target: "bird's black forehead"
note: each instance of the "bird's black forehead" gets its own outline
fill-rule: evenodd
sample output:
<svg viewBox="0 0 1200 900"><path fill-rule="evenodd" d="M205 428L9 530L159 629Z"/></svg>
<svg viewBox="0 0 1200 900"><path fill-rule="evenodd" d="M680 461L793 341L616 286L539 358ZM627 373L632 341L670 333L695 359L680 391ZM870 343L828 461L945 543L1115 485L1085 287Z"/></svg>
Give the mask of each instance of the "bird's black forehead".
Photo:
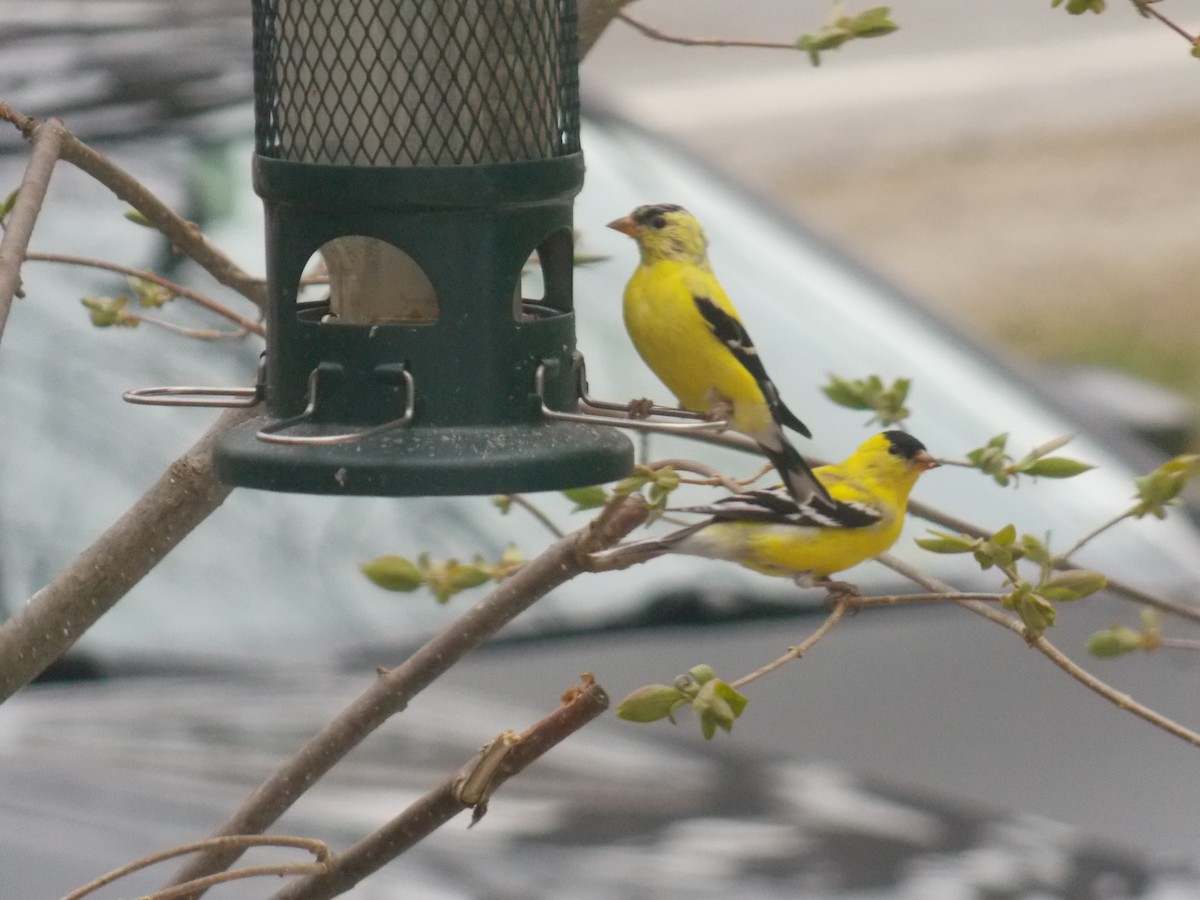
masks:
<svg viewBox="0 0 1200 900"><path fill-rule="evenodd" d="M920 451L926 450L925 445L907 432L896 430L891 430L883 433L892 446L897 449L901 455L910 460Z"/></svg>
<svg viewBox="0 0 1200 900"><path fill-rule="evenodd" d="M643 224L658 216L670 213L684 211L681 206L674 204L655 204L638 207L632 214L633 219L639 224Z"/></svg>

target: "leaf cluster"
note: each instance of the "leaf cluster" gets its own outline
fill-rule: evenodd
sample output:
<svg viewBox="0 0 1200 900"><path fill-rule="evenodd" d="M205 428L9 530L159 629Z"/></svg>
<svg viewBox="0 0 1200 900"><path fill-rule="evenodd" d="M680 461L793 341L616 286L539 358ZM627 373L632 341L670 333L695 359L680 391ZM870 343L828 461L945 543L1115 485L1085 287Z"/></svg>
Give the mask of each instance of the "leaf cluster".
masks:
<svg viewBox="0 0 1200 900"><path fill-rule="evenodd" d="M727 683L717 678L711 666L702 664L693 667L686 673L677 677L672 685L647 685L633 692L621 702L617 709L617 716L633 722L652 722L665 718L677 725L674 712L687 705L698 717L702 733L706 739L711 739L719 728L730 734L734 722L743 712L748 702L747 698Z"/></svg>
<svg viewBox="0 0 1200 900"><path fill-rule="evenodd" d="M931 530L932 538L917 538L917 544L927 551L942 554L972 554L983 571L996 567L1004 572L1011 591L1001 599L1002 605L1018 614L1032 638L1039 636L1056 622L1055 603L1078 600L1103 589L1107 584L1107 578L1101 573L1080 568L1057 572L1054 566L1060 561L1050 551L1048 545L1034 535L1024 534L1019 539L1015 526L1010 523L987 538ZM1020 577L1015 564L1024 558L1038 566L1038 577L1033 581Z"/></svg>
<svg viewBox="0 0 1200 900"><path fill-rule="evenodd" d="M1094 633L1087 642L1086 649L1092 655L1104 658L1115 657L1139 650L1148 652L1158 648L1162 641L1161 616L1156 610L1144 609L1140 613L1141 625L1140 630L1122 626L1116 626Z"/></svg>
<svg viewBox="0 0 1200 900"><path fill-rule="evenodd" d="M803 34L796 42L796 48L807 53L813 66L819 66L821 62L820 55L823 51L835 50L851 40L879 37L892 33L900 27L891 19L889 7L883 6L870 8L860 13L851 15L846 14L843 3L836 3L830 17L819 31Z"/></svg>
<svg viewBox="0 0 1200 900"><path fill-rule="evenodd" d="M411 592L423 586L428 587L440 603L444 603L461 591L492 581L500 581L516 572L525 562L515 545L510 544L496 563L490 563L477 554L470 563L464 563L454 558L443 560L432 559L428 553L420 553L415 562L398 555L383 555L360 565L360 569L369 580L388 591Z"/></svg>
<svg viewBox="0 0 1200 900"><path fill-rule="evenodd" d="M879 376L873 374L864 379L845 379L831 373L828 384L822 386L822 391L832 402L850 409L873 411L873 415L866 424L878 423L884 427L902 422L912 413L905 405L912 380L898 377L891 385L885 385Z"/></svg>
<svg viewBox="0 0 1200 900"><path fill-rule="evenodd" d="M147 279L131 276L126 279L131 293L114 297L83 297L80 302L89 312L89 316L93 325L98 328L115 327L136 328L141 320L137 313L129 308L130 300L136 300L140 307L158 309L174 298L175 294L167 288Z"/></svg>
<svg viewBox="0 0 1200 900"><path fill-rule="evenodd" d="M1070 442L1072 435L1061 436L1036 447L1020 459L1015 459L1006 452L1008 433L1002 433L991 438L986 444L967 453L967 457L975 468L989 475L1001 486L1007 486L1011 481L1015 482L1020 475L1058 479L1070 478L1091 470L1094 466L1068 457L1048 455Z"/></svg>

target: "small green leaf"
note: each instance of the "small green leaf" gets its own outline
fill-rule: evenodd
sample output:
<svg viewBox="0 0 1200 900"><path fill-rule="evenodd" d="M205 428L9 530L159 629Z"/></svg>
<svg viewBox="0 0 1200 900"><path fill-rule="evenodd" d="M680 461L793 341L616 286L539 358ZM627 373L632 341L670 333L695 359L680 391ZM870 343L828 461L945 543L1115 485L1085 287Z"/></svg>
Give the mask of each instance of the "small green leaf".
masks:
<svg viewBox="0 0 1200 900"><path fill-rule="evenodd" d="M1032 637L1040 636L1047 628L1054 626L1056 619L1056 611L1050 602L1032 591L1028 583L1022 582L1012 593L1003 598L1002 603L1003 607L1016 611Z"/></svg>
<svg viewBox="0 0 1200 900"><path fill-rule="evenodd" d="M1152 515L1160 519L1165 518L1167 505L1176 505L1178 496L1183 490L1200 465L1200 455L1188 454L1175 457L1160 466L1149 474L1134 479L1138 502L1130 512L1136 518Z"/></svg>
<svg viewBox="0 0 1200 900"><path fill-rule="evenodd" d="M662 684L643 686L630 694L617 707L616 714L620 718L636 722L649 722L667 718L674 721L673 714L676 709L687 702L687 698L676 688Z"/></svg>
<svg viewBox="0 0 1200 900"><path fill-rule="evenodd" d="M135 224L145 227L150 228L154 227L150 221L140 212L134 209L128 209L124 214L124 218Z"/></svg>
<svg viewBox="0 0 1200 900"><path fill-rule="evenodd" d="M370 581L387 590L402 592L412 591L426 582L419 568L403 556L385 555L360 565L360 570Z"/></svg>
<svg viewBox="0 0 1200 900"><path fill-rule="evenodd" d="M132 276L127 278L128 285L142 308L160 308L167 302L173 299L175 295L167 288L155 282L145 279Z"/></svg>
<svg viewBox="0 0 1200 900"><path fill-rule="evenodd" d="M707 739L711 739L718 727L727 732L731 732L735 720L740 716L748 701L745 697L723 681L714 678L703 683L692 702L692 710L700 717L702 732Z"/></svg>
<svg viewBox="0 0 1200 900"><path fill-rule="evenodd" d="M1091 470L1096 467L1067 457L1044 457L1020 469L1022 473L1037 477L1060 479L1070 478Z"/></svg>
<svg viewBox="0 0 1200 900"><path fill-rule="evenodd" d="M877 422L884 427L901 422L911 414L905 404L911 385L911 379L898 378L890 385L885 385L879 375L871 375L864 379L849 380L830 373L828 384L822 386L822 390L832 402L845 407L858 410L872 410L874 414L868 423Z"/></svg>
<svg viewBox="0 0 1200 900"><path fill-rule="evenodd" d="M1021 547L1026 557L1039 565L1049 565L1051 556L1047 543L1033 535L1027 534L1022 534L1020 540Z"/></svg>
<svg viewBox="0 0 1200 900"><path fill-rule="evenodd" d="M899 27L890 19L890 7L876 7L867 10L855 16L840 20L843 25L853 32L854 36L860 38L866 38L882 36L896 31Z"/></svg>
<svg viewBox="0 0 1200 900"><path fill-rule="evenodd" d="M90 319L93 325L98 328L113 327L136 327L139 323L138 317L127 309L128 297L83 297L80 302L89 310Z"/></svg>
<svg viewBox="0 0 1200 900"><path fill-rule="evenodd" d="M1037 592L1050 601L1070 601L1085 597L1104 589L1107 585L1107 577L1101 573L1085 570L1069 570L1057 574L1037 587Z"/></svg>
<svg viewBox="0 0 1200 900"><path fill-rule="evenodd" d="M491 500L492 504L499 510L502 515L506 515L511 510L514 500L514 495L509 494L492 496Z"/></svg>
<svg viewBox="0 0 1200 900"><path fill-rule="evenodd" d="M951 554L972 552L981 542L977 539L959 534L955 534L929 529L930 533L936 536L932 538L917 538L916 543L922 548L930 552L945 554Z"/></svg>
<svg viewBox="0 0 1200 900"><path fill-rule="evenodd" d="M1198 40L1192 45L1190 53L1194 58L1200 59L1200 40Z"/></svg>
<svg viewBox="0 0 1200 900"><path fill-rule="evenodd" d="M716 678L715 671L709 664L700 664L689 669L687 674L697 683L702 685L707 683Z"/></svg>
<svg viewBox="0 0 1200 900"><path fill-rule="evenodd" d="M1017 533L1014 525L1010 523L992 535L989 540L996 545L1005 547L1013 545L1017 537Z"/></svg>
<svg viewBox="0 0 1200 900"><path fill-rule="evenodd" d="M1103 658L1114 657L1145 648L1143 635L1132 629L1122 626L1118 626L1097 632L1090 636L1086 644L1086 649L1089 654Z"/></svg>
<svg viewBox="0 0 1200 900"><path fill-rule="evenodd" d="M0 204L0 223L3 223L9 215L14 207L20 192L20 187L10 192Z"/></svg>
<svg viewBox="0 0 1200 900"><path fill-rule="evenodd" d="M602 507L608 501L608 494L601 485L588 486L568 489L561 492L566 498L575 504L572 513Z"/></svg>
<svg viewBox="0 0 1200 900"><path fill-rule="evenodd" d="M515 544L509 543L498 561L487 567L490 577L498 582L510 576L524 566L525 560ZM483 565L481 559L478 564Z"/></svg>

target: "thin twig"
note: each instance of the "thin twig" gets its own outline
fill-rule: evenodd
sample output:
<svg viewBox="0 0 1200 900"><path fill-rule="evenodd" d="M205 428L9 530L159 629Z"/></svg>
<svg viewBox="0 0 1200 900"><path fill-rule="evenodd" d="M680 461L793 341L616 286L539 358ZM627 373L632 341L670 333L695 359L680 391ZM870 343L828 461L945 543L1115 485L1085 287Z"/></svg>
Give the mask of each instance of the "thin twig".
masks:
<svg viewBox="0 0 1200 900"><path fill-rule="evenodd" d="M1130 0L1142 15L1152 17L1156 19L1181 36L1195 47L1200 42L1200 38L1191 34L1185 29L1169 18L1145 0Z"/></svg>
<svg viewBox="0 0 1200 900"><path fill-rule="evenodd" d="M1158 595L1119 579L1107 576L1107 590L1126 599L1172 614L1191 621L1200 623L1200 608L1192 604L1177 601ZM969 536L987 539L993 532L916 500L910 500L908 506L909 513L946 528ZM1053 567L1061 572L1083 568L1066 558L1055 558Z"/></svg>
<svg viewBox="0 0 1200 900"><path fill-rule="evenodd" d="M266 307L266 289L263 281L246 273L221 251L207 240L195 225L179 216L136 179L113 162L78 139L54 120L41 123L20 113L5 103L0 103L0 120L9 121L18 128L26 139L36 141L44 129L59 132L61 142L60 157L94 178L143 215L150 224L166 236L177 250L185 254L207 271L219 282L231 288L261 308Z"/></svg>
<svg viewBox="0 0 1200 900"><path fill-rule="evenodd" d="M578 54L581 61L585 58L622 8L635 1L633 0L580 0L578 8Z"/></svg>
<svg viewBox="0 0 1200 900"><path fill-rule="evenodd" d="M386 825L336 856L327 873L294 882L275 894L274 900L321 900L343 893L446 823L465 808L475 806L478 820L480 806L464 799L459 789L467 776L459 775L448 780L423 796ZM607 694L588 676L584 676L584 686L569 691L560 707L534 725L507 747L499 766L484 786L482 803L486 804L488 796L505 781L520 772L532 762L601 714L608 706Z"/></svg>
<svg viewBox="0 0 1200 900"><path fill-rule="evenodd" d="M1037 650L1072 677L1119 708L1128 711L1155 726L1195 746L1200 748L1200 733L1191 730L1136 701L1128 695L1113 688L1081 667L1063 653L1042 635L1032 634L1018 618L977 600L958 600L959 605L984 618L1007 629L1022 638L1028 645ZM954 589L898 559L885 553L878 561L932 592L941 593L955 593Z"/></svg>
<svg viewBox="0 0 1200 900"><path fill-rule="evenodd" d="M49 262L87 267L110 271L157 284L177 296L190 300L238 325L243 333L250 332L265 337L265 329L261 322L244 317L219 302L153 272L140 270L103 260L68 255L30 252L25 255L25 261Z"/></svg>
<svg viewBox="0 0 1200 900"><path fill-rule="evenodd" d="M1200 650L1200 640L1162 637L1157 638L1157 648L1192 650Z"/></svg>
<svg viewBox="0 0 1200 900"><path fill-rule="evenodd" d="M133 318L139 322L158 327L193 339L209 341L228 340L240 340L248 335L247 329L241 328L236 331L201 329L180 325L171 321L149 316L135 311L125 310L125 314Z"/></svg>
<svg viewBox="0 0 1200 900"><path fill-rule="evenodd" d="M669 467L677 471L684 471L703 476L707 480L693 483L718 484L730 491L736 493L744 489L745 484L721 472L716 468L697 461L681 458L667 458L644 464L645 468L655 470Z"/></svg>
<svg viewBox="0 0 1200 900"><path fill-rule="evenodd" d="M34 146L21 183L18 194L0 242L0 338L4 332L13 299L19 289L21 268L55 165L61 156L64 131L58 119L51 119L34 139ZM0 104L0 110L7 108Z"/></svg>
<svg viewBox="0 0 1200 900"><path fill-rule="evenodd" d="M788 649L785 654L748 675L742 677L731 683L731 687L738 689L755 681L775 670L801 657L832 630L844 616L849 607L846 598L840 597L835 602L831 611L820 627L801 643Z"/></svg>
<svg viewBox="0 0 1200 900"><path fill-rule="evenodd" d="M1110 528L1115 526L1133 515L1133 509L1122 512L1098 526L1077 540L1071 547L1061 554L1062 559L1067 560L1092 540Z"/></svg>
<svg viewBox="0 0 1200 900"><path fill-rule="evenodd" d="M62 900L77 900L133 873L163 861L192 853L217 845L226 846L236 845L245 848L253 846L272 846L304 849L313 854L317 862L322 868L332 855L324 842L310 838L285 836L236 835L207 839L174 847L149 855L109 872L65 896ZM153 898L160 898L162 894L154 894ZM310 868L315 864L303 864ZM282 867L266 867L274 869Z"/></svg>
<svg viewBox="0 0 1200 900"><path fill-rule="evenodd" d="M521 494L509 494L504 496L507 501L522 508L530 514L557 539L563 538L566 534L543 511Z"/></svg>
<svg viewBox="0 0 1200 900"><path fill-rule="evenodd" d="M946 593L938 592L936 593L925 593L860 597L851 597L846 601L850 607L855 609L864 608L890 606L912 603L971 600L997 602L1004 598L1004 594L988 592L962 592Z"/></svg>
<svg viewBox="0 0 1200 900"><path fill-rule="evenodd" d="M795 51L797 47L795 43L768 42L764 41L690 38L670 35L636 20L623 12L617 12L616 17L647 37L657 41L685 46L724 47L740 47L760 49L783 49Z"/></svg>
<svg viewBox="0 0 1200 900"><path fill-rule="evenodd" d="M216 835L261 833L360 742L393 715L403 710L412 698L548 592L584 571L588 554L616 543L646 518L647 508L639 496L615 498L586 526L551 545L395 668L381 668L375 681L282 764L217 831ZM236 848L206 851L189 861L173 876L170 886L228 868L241 854Z"/></svg>

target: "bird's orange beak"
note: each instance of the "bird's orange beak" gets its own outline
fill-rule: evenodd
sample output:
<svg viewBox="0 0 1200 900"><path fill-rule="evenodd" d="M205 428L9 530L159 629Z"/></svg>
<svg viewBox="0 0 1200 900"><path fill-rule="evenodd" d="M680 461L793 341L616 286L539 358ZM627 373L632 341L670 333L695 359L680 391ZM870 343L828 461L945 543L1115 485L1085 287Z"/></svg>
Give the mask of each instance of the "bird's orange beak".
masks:
<svg viewBox="0 0 1200 900"><path fill-rule="evenodd" d="M607 224L607 227L622 233L633 238L638 228L637 222L630 215L615 220Z"/></svg>
<svg viewBox="0 0 1200 900"><path fill-rule="evenodd" d="M919 450L913 457L910 464L919 471L922 472L935 468L940 467L941 463L937 461L934 457L924 450Z"/></svg>

